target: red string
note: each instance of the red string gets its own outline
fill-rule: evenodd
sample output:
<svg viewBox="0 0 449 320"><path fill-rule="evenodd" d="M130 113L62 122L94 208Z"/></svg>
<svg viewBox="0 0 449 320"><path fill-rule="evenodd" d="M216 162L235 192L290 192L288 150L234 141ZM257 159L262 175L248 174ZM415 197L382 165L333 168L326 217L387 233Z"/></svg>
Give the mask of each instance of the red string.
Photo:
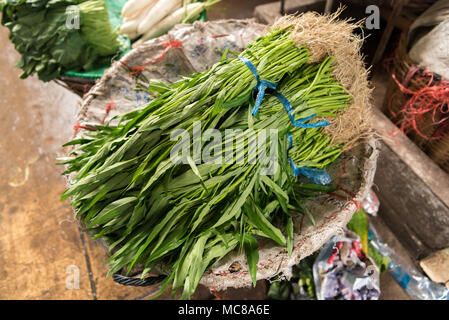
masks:
<svg viewBox="0 0 449 320"><path fill-rule="evenodd" d="M221 298L216 290L216 287L212 287L211 290L213 294L217 300L222 300L222 298Z"/></svg>
<svg viewBox="0 0 449 320"><path fill-rule="evenodd" d="M342 248L343 244L343 242L339 241L341 242L337 242L332 252L327 261L327 264L331 264L335 259Z"/></svg>
<svg viewBox="0 0 449 320"><path fill-rule="evenodd" d="M442 130L438 130L430 137L423 134L419 128L419 124L422 120L424 116L430 114L432 117L432 125L437 126L444 124L445 128L447 124L449 110L448 106L449 102L449 82L445 80L435 81L433 73L427 70L420 71L419 67L413 66L408 71L401 84L393 73L392 77L401 92L408 96L400 112L404 116L396 123L398 128L406 134L412 130L426 140L434 140L442 138L447 131L446 129ZM413 76L428 82L424 87L415 91L408 88L408 83ZM391 110L391 102L393 97L390 97L389 104L389 110L394 117L398 115Z"/></svg>
<svg viewBox="0 0 449 320"><path fill-rule="evenodd" d="M438 128L437 129L434 133L434 136L445 136L449 134L449 121L447 121Z"/></svg>
<svg viewBox="0 0 449 320"><path fill-rule="evenodd" d="M132 67L128 65L126 60L120 60L120 63L124 65L130 71L129 75L132 76L137 76L144 70L145 66L146 66L152 63L156 63L162 61L165 57L168 51L172 48L182 48L182 43L179 41L170 40L170 41L162 43L162 46L164 49L161 55L155 58L149 60L142 65L136 67Z"/></svg>
<svg viewBox="0 0 449 320"><path fill-rule="evenodd" d="M120 60L120 63L124 65L126 68L130 70L129 75L132 76L136 76L141 73L144 69L144 66L140 66L134 67L129 66L126 61Z"/></svg>
<svg viewBox="0 0 449 320"><path fill-rule="evenodd" d="M358 202L353 199L356 197L356 194L346 189L341 186L342 182L342 177L347 171L347 158L343 158L343 168L336 175L337 184L336 188L341 191L345 193L347 195L341 195L334 192L329 193L328 197L325 198L322 203L324 204L327 201L333 197L348 201L350 201L355 205L357 209L360 209L362 206L361 202Z"/></svg>
<svg viewBox="0 0 449 320"><path fill-rule="evenodd" d="M349 195L350 196L354 198L356 197L356 194L346 189L345 189L339 185L338 184L337 188L342 191Z"/></svg>
<svg viewBox="0 0 449 320"><path fill-rule="evenodd" d="M92 131L95 130L95 129L91 127L85 126L79 124L79 121L77 121L74 127L75 134L77 134L79 131L79 129L84 129Z"/></svg>
<svg viewBox="0 0 449 320"><path fill-rule="evenodd" d="M103 118L101 122L101 124L104 124L105 120L109 113L111 109L115 108L115 104L112 98L111 97L110 102L107 106L105 110L105 113Z"/></svg>
<svg viewBox="0 0 449 320"><path fill-rule="evenodd" d="M263 240L262 242L257 249L259 252L261 248L266 244L267 240L268 239Z"/></svg>
<svg viewBox="0 0 449 320"><path fill-rule="evenodd" d="M228 34L219 34L211 36L215 39L222 37L225 37L230 35Z"/></svg>

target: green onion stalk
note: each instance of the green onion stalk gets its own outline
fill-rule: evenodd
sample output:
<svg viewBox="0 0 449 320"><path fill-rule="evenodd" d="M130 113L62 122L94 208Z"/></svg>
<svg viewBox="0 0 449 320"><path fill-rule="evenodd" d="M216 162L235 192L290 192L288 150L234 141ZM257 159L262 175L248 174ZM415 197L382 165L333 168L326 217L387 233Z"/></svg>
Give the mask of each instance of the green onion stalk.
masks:
<svg viewBox="0 0 449 320"><path fill-rule="evenodd" d="M252 280L256 282L258 258L258 239L268 238L292 252L294 231L293 220L295 214L306 214L313 220L302 200L332 190L332 187L297 182L290 165L289 158L300 167L326 168L341 152L341 145L333 143L331 138L320 128L294 127L284 107L277 97L267 92L256 117L251 112L254 101L253 90L257 82L251 71L240 59L223 59L205 72L194 74L168 85L152 80L148 90L158 94L146 107L122 115L118 125L105 125L65 145L77 145L72 156L59 162L70 166L65 173L75 172L73 183L63 194L62 199L69 198L86 231L108 243L111 254L108 260L111 275L125 268L129 271L137 264L143 267L142 279L157 265L170 274L163 280L161 293L172 284L172 295L182 289L182 298L190 298L207 268L233 250L239 248L245 251ZM274 30L250 44L241 55L253 63L261 79L279 83L277 91L286 97L292 106L296 119L314 114L318 117L335 117L348 105L350 98L339 83L332 77L331 58L319 64L308 64L308 49L296 47L287 30ZM233 161L198 163L193 150L199 144L202 150L208 142L198 139L189 142L189 153L182 163L175 163L169 155L178 142L171 139L172 131L182 129L192 133L197 123L201 123L201 134L208 129L218 129L223 139L218 144L224 154L230 154ZM267 164L257 160L266 155L259 151L252 152L251 143L260 139L260 132L269 129L279 130L277 138L267 135L262 139L268 153L275 151L276 156L273 160L273 175L263 174ZM225 135L226 129L240 129L232 139ZM287 133L293 137L291 146Z"/></svg>

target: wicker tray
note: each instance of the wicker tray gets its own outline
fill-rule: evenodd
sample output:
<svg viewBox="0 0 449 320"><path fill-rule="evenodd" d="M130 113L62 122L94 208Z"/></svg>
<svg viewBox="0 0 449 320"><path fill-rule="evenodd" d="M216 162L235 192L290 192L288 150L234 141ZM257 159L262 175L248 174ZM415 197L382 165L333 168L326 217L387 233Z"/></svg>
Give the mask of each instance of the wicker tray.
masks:
<svg viewBox="0 0 449 320"><path fill-rule="evenodd" d="M227 48L235 52L241 52L249 42L263 34L265 26L246 20L224 20L211 22L196 22L192 25L178 25L166 35L145 43L122 58L130 68L144 66L143 70L139 68L139 77L120 62L115 63L105 73L102 79L85 95L82 107L75 121L78 129L73 137L82 137L88 127L111 119L116 115L131 110L144 104L149 98L134 90L136 83L145 86L146 79L159 79L167 81L173 81L184 75L197 71L203 71L220 59L223 51ZM279 274L287 278L291 277L291 267L305 257L320 249L332 236L340 233L356 211L372 185L378 153L376 144L372 138L346 152L328 169L335 185L339 184L345 191L331 196L327 195L305 203L315 217L316 225L312 225L308 219L299 218L294 223L299 233L294 235L294 249L290 258L286 250L269 241L261 243L259 263L257 279L267 279ZM216 290L220 290L230 287L246 287L252 284L244 254L237 252L232 252L215 264L203 277L200 283ZM130 279L117 274L114 279L123 284L139 284L138 279ZM167 42L177 42L177 46L167 50ZM109 108L113 102L114 108Z"/></svg>

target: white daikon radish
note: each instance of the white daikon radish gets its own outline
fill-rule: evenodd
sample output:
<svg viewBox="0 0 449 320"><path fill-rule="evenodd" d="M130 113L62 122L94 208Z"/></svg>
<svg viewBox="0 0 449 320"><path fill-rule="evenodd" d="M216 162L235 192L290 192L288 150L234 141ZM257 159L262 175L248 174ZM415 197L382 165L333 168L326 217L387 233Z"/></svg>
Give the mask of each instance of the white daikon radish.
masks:
<svg viewBox="0 0 449 320"><path fill-rule="evenodd" d="M120 27L119 33L122 34L129 35L127 34L135 33L137 32L138 22L137 20L132 20L122 24Z"/></svg>
<svg viewBox="0 0 449 320"><path fill-rule="evenodd" d="M123 18L130 15L131 12L134 11L134 7L140 3L148 2L145 0L128 0L124 5L122 8L121 13L121 17Z"/></svg>
<svg viewBox="0 0 449 320"><path fill-rule="evenodd" d="M122 34L127 35L130 39L134 39L138 37L140 35L137 31L138 26L143 20L151 9L152 8L149 8L144 10L141 15L140 15L134 19L129 20L124 18L124 22L120 27L119 33Z"/></svg>
<svg viewBox="0 0 449 320"><path fill-rule="evenodd" d="M147 7L153 6L159 1L157 0L130 0L125 3L125 4L122 9L121 13L121 17L123 18L127 16L131 18L137 17L137 16L141 11ZM160 0L161 3L165 0Z"/></svg>
<svg viewBox="0 0 449 320"><path fill-rule="evenodd" d="M143 40L147 40L156 37L165 33L171 29L175 25L182 22L183 20L187 20L196 19L200 14L206 7L206 3L197 2L189 4L185 7L179 9L167 16L151 28L142 37Z"/></svg>
<svg viewBox="0 0 449 320"><path fill-rule="evenodd" d="M145 7L133 12L130 14L124 16L123 19L128 19L128 21L136 19L141 19L146 16L147 13L149 12L156 2L157 1L150 1L146 0L147 2L146 6Z"/></svg>
<svg viewBox="0 0 449 320"><path fill-rule="evenodd" d="M183 0L160 0L155 4L145 18L139 25L137 31L139 34L143 34L147 33L150 29L164 18L169 14L182 6Z"/></svg>
<svg viewBox="0 0 449 320"><path fill-rule="evenodd" d="M141 39L144 41L161 35L165 33L171 29L175 25L182 22L189 22L196 19L200 16L201 12L205 10L212 5L213 5L221 1L219 0L210 0L206 2L199 2L188 4L188 5L177 10L163 19L144 34Z"/></svg>
<svg viewBox="0 0 449 320"><path fill-rule="evenodd" d="M127 33L128 39L129 37L132 41L133 40L139 37L139 33L138 35L137 31L133 31L135 32L132 32L128 34Z"/></svg>

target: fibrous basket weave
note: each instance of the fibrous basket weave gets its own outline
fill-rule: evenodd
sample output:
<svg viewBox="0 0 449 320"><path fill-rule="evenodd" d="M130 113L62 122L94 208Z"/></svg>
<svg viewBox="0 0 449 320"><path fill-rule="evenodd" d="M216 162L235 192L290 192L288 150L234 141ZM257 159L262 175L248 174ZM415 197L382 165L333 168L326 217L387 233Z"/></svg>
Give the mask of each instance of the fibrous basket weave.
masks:
<svg viewBox="0 0 449 320"><path fill-rule="evenodd" d="M344 21L337 21L335 16L322 16L310 13L294 19L298 29L295 42L309 46L314 61L319 61L332 54L338 62L343 60L335 75L354 98L347 115L333 125L339 130L335 135L336 140L347 142L348 148L344 153L328 170L334 185L340 188L337 192L308 201L306 204L314 216L317 225L312 225L308 219L298 218L294 223L298 232L294 237L294 249L290 258L285 249L270 241L260 242L257 279L268 279L280 274L289 279L292 266L317 250L334 235L341 232L371 187L375 171L378 152L373 137L365 132L363 142L358 141L353 134L353 126L368 127L369 122L370 92L367 80L367 74L359 53L361 42L351 33L357 26ZM178 25L166 35L147 42L130 52L119 62L114 63L99 82L93 87L85 97L76 122L74 137L82 137L85 132L94 125L104 123L119 114L146 104L151 98L144 92L134 90L137 83L145 87L149 79L160 79L166 81L174 81L183 75L205 70L220 59L224 50L240 52L252 41L265 33L267 27L248 20L223 20L211 22L196 22L191 25ZM219 290L229 287L246 287L252 284L244 253L236 251L229 254L210 268L204 275L200 283L214 289ZM278 21L279 25L292 22L288 18Z"/></svg>
<svg viewBox="0 0 449 320"><path fill-rule="evenodd" d="M406 133L415 144L425 152L441 167L447 172L449 172L449 129L444 133L442 138L438 139L429 139L439 130L439 126L436 121L442 120L442 116L446 116L449 114L441 115L436 120L431 111L420 116L415 124L420 133L415 130L408 130ZM413 62L408 53L406 45L406 38L403 34L397 48L390 71L403 86L412 91L417 91L429 85L429 78L422 76L421 72L423 69L419 67ZM384 102L384 111L394 123L399 124L403 118L402 111L409 95L401 91L399 87L392 78L390 78ZM434 79L440 79L442 77L432 71Z"/></svg>

